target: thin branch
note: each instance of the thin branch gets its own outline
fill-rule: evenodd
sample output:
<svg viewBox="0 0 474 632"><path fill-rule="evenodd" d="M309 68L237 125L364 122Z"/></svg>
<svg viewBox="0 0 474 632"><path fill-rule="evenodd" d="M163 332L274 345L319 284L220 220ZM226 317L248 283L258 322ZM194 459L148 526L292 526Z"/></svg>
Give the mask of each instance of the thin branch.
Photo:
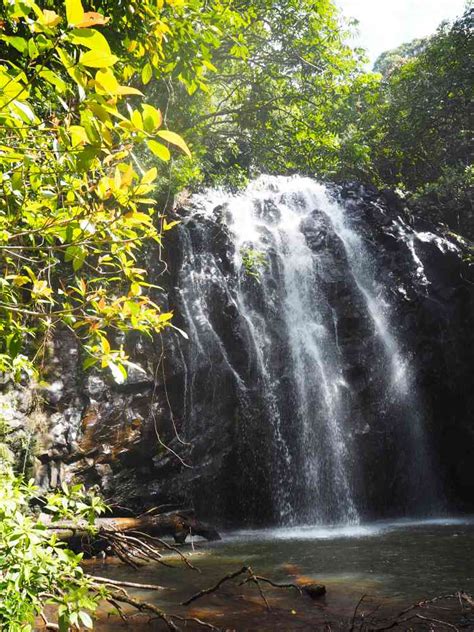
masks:
<svg viewBox="0 0 474 632"><path fill-rule="evenodd" d="M266 577L255 575L255 577L258 581L267 583L272 586L276 588L292 588L297 590L301 594L303 593L302 588L296 584L292 583L287 583L281 584L274 582ZM239 584L241 585L246 583L251 579L248 578Z"/></svg>
<svg viewBox="0 0 474 632"><path fill-rule="evenodd" d="M220 579L216 584L206 589L200 591L181 603L181 605L188 605L198 599L202 597L212 593L218 590L222 584L235 578L249 571L249 567L244 566L240 569L229 574Z"/></svg>
<svg viewBox="0 0 474 632"><path fill-rule="evenodd" d="M131 532L140 536L159 543L165 548L178 554L185 564L192 570L196 571L200 573L200 569L191 564L188 559L178 548L155 536L150 535L139 531L135 531Z"/></svg>
<svg viewBox="0 0 474 632"><path fill-rule="evenodd" d="M166 590L166 588L162 586L153 584L146 584L124 581L120 581L98 576L90 575L85 575L90 579L95 582L115 586L128 587L146 590Z"/></svg>
<svg viewBox="0 0 474 632"><path fill-rule="evenodd" d="M169 615L153 604L141 601L131 598L128 594L126 595L119 593L112 593L107 600L114 605L113 602L125 603L132 606L140 612L151 612L163 621L165 622L169 629L175 632L180 632L180 628L174 624Z"/></svg>
<svg viewBox="0 0 474 632"><path fill-rule="evenodd" d="M218 632L221 632L220 628L217 627L213 625L208 622L203 621L198 618L192 617L182 617L178 615L170 615L168 616L172 619L176 619L185 623L189 622L193 622L196 623L201 626Z"/></svg>
<svg viewBox="0 0 474 632"><path fill-rule="evenodd" d="M357 614L359 608L363 601L367 595L365 594L361 596L361 597L356 605L351 621L351 625L349 631L349 632L353 632Z"/></svg>

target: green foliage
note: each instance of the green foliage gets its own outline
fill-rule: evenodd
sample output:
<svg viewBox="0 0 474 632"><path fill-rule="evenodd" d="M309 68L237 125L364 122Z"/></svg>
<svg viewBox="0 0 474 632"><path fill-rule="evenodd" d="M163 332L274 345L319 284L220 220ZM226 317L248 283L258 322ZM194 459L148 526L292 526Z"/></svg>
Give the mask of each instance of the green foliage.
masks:
<svg viewBox="0 0 474 632"><path fill-rule="evenodd" d="M329 176L337 170L342 135L345 131L345 120L339 116L339 105L347 96L347 83L361 74L358 55L345 43L345 31L340 28L339 14L331 0L284 0L278 3L261 0L237 3L251 14L248 28L238 36L238 44L229 42L215 53L217 72L210 76L208 99L190 103L191 119L188 124L190 137L200 136L203 141L194 143L200 156L204 181L220 182L223 174L234 184L240 180L244 169L249 176L256 172L279 173L299 172Z"/></svg>
<svg viewBox="0 0 474 632"><path fill-rule="evenodd" d="M153 220L153 191L158 169L141 170L134 152L148 145L161 150L160 160L169 160L169 144L190 155L190 151L181 136L162 128L162 114L150 104L132 105L130 99L139 99L142 92L126 83L131 68L119 62L103 33L96 29L107 21L101 14L84 12L80 0L67 0L65 13L41 9L33 2L4 2L5 25L1 38L3 60L0 64L0 125L2 129L0 165L2 196L0 202L0 263L2 271L0 286L0 370L18 375L42 357L44 347L56 326L68 327L78 336L87 352L86 367L95 364L110 368L119 380L125 378L126 357L122 348L113 348L113 333L133 329L149 334L170 325L171 313L163 313L151 297L145 271L137 262L139 250L146 239L161 243L161 235Z"/></svg>
<svg viewBox="0 0 474 632"><path fill-rule="evenodd" d="M90 614L94 612L100 600L105 597L106 591L95 587L80 567L81 557L68 550L44 524L29 512L29 505L38 493L32 482L24 483L14 476L10 468L4 466L0 472L0 627L11 632L28 632L34 629L35 619L44 612L45 606L52 606L56 608L60 630L65 632L73 626L92 628L92 620ZM77 519L86 518L92 525L94 518L105 510L102 502L93 496L86 497L82 488L78 486L71 488L64 486L63 493L52 494L47 497L46 509L53 513L53 522L61 519Z"/></svg>
<svg viewBox="0 0 474 632"><path fill-rule="evenodd" d="M241 258L243 267L247 275L252 277L259 281L262 269L266 267L268 263L265 253L250 247L243 247L240 251Z"/></svg>
<svg viewBox="0 0 474 632"><path fill-rule="evenodd" d="M382 74L384 78L388 78L393 71L400 67L410 59L416 57L422 53L428 45L431 38L423 38L419 39L415 39L408 43L404 43L396 48L383 52L377 59L374 64L373 71Z"/></svg>
<svg viewBox="0 0 474 632"><path fill-rule="evenodd" d="M352 124L358 143L366 148L366 174L375 184L403 188L416 211L432 219L444 221L453 229L469 236L474 237L474 212L472 206L472 121L471 112L473 77L472 52L473 12L472 8L453 24L442 24L435 35L425 40L418 40L383 55L376 65L386 75L384 80L362 95L359 110L352 109ZM343 157L344 172L360 176L359 167L348 154Z"/></svg>

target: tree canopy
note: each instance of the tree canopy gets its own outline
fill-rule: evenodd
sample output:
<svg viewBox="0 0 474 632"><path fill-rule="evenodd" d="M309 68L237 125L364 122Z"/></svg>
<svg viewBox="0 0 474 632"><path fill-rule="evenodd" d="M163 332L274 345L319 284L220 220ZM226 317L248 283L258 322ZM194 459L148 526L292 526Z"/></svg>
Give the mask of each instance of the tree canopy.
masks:
<svg viewBox="0 0 474 632"><path fill-rule="evenodd" d="M474 11L470 9L452 25L443 23L434 35L424 40L418 40L381 56L375 66L386 75L373 92L365 94L360 115L356 115L354 123L361 144L367 147L368 162L372 181L380 185L399 188L408 195L418 212L436 221L443 221L454 230L472 238L474 234L474 215L472 205L472 127L471 106L473 94L473 25Z"/></svg>

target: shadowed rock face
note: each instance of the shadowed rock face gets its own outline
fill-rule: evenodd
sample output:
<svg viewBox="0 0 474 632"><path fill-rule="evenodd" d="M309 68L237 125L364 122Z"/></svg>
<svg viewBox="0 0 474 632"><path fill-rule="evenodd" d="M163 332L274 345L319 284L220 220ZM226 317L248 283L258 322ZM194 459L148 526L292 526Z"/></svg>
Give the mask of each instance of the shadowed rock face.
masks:
<svg viewBox="0 0 474 632"><path fill-rule="evenodd" d="M105 496L118 506L137 510L160 504L194 505L201 517L229 525L345 521L376 517L473 510L474 460L473 327L474 273L466 258L467 246L442 229L407 215L398 197L355 184L325 189L306 179L262 179L245 193L229 200L212 193L195 197L176 215L183 221L167 238L167 273L154 250L148 254L148 268L155 281L167 287L169 307L175 311L175 324L189 334L189 341L172 332L152 342L131 335L126 344L137 367L124 385L115 384L104 375L81 374L76 347L66 334L58 334L49 387L42 394L51 429L42 439L35 469L43 486L76 476L101 487ZM244 273L240 252L250 248L263 253L265 262L255 277Z"/></svg>

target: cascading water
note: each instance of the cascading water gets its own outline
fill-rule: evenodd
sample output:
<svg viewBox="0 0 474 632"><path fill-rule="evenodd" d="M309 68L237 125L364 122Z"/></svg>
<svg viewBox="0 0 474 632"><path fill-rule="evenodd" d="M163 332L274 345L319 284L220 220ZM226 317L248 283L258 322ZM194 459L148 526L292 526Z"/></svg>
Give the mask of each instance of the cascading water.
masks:
<svg viewBox="0 0 474 632"><path fill-rule="evenodd" d="M181 228L183 259L179 275L179 306L191 339L187 352L184 421L187 439L199 443L204 423L218 406L221 415L235 415L235 426L227 439L232 445L228 462L215 476L227 477L235 510L250 520L283 523L354 523L370 511L370 445L367 454L361 454L360 443L370 426L387 439L387 482L396 474L405 489L387 489L387 494L405 498L405 510L413 512L416 505L426 511L435 508L436 489L424 433L422 407L415 386L414 371L400 341L386 292L380 283L371 251L351 217L351 208L337 203L325 187L307 178L262 177L237 196L215 191L193 197L192 210ZM393 457L393 444L401 441L400 455ZM208 441L215 441L216 429Z"/></svg>

